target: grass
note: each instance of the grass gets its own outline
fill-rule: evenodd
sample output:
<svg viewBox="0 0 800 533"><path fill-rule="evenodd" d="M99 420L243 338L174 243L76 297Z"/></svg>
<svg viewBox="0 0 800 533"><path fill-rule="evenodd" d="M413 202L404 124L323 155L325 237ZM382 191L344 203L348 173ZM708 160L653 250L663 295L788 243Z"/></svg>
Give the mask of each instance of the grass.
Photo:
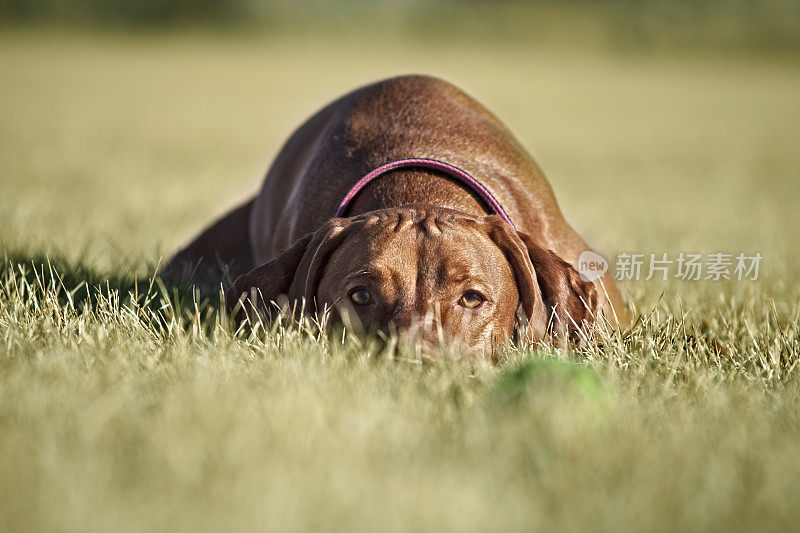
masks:
<svg viewBox="0 0 800 533"><path fill-rule="evenodd" d="M363 45L192 36L124 38L13 31L0 36L0 239L4 256L0 271L0 529L9 531L274 530L575 530L784 531L796 528L800 515L800 364L800 293L797 283L800 170L800 70L795 58L621 54L555 48L479 47L379 41ZM368 341L328 339L311 329L276 326L238 333L217 317L215 295L195 295L151 279L159 260L203 224L255 190L266 165L292 127L328 100L364 81L408 71L434 72L467 88L508 123L543 165L572 224L610 257L619 252L759 252L764 256L760 279L753 282L637 281L621 285L641 323L628 335L609 337L572 352L510 348L500 366L449 356L432 365L386 358Z"/></svg>

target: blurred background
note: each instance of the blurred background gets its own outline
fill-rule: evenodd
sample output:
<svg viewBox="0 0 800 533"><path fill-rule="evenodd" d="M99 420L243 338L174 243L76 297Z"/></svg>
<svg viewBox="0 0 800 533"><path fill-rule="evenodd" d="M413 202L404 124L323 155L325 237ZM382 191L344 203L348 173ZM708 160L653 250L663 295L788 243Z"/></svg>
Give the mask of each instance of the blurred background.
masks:
<svg viewBox="0 0 800 533"><path fill-rule="evenodd" d="M337 39L379 34L396 34L412 38L501 40L505 42L583 42L597 45L661 47L696 47L758 49L796 49L800 44L800 3L796 0L490 0L406 0L384 1L356 0L265 1L247 0L143 0L135 2L119 0L1 0L0 15L7 24L45 24L63 26L134 28L152 30L188 26L288 35L293 38L322 35Z"/></svg>

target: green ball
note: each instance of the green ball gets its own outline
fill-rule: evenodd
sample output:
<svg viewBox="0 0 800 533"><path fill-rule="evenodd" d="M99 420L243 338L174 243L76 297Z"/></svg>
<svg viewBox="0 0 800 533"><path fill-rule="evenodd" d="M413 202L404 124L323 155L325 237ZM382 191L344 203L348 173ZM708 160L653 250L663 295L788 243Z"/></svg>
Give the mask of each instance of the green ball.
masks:
<svg viewBox="0 0 800 533"><path fill-rule="evenodd" d="M512 409L521 412L545 408L549 406L569 406L569 412L577 415L579 419L585 422L604 422L613 409L612 397L594 370L588 366L548 356L528 359L516 367L503 372L492 390L491 396L495 405L503 409Z"/></svg>

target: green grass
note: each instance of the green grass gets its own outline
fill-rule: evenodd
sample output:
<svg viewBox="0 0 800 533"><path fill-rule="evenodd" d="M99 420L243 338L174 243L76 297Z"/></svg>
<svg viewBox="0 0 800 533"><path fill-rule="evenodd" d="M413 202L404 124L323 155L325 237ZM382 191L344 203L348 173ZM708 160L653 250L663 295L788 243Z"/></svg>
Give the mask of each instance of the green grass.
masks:
<svg viewBox="0 0 800 533"><path fill-rule="evenodd" d="M579 50L381 41L345 44L183 36L117 39L64 34L11 32L0 37L0 280L0 531L281 530L566 530L787 531L800 521L800 290L797 282L800 181L800 70L794 58L615 54ZM275 327L236 332L217 316L216 295L199 296L151 280L158 261L205 223L254 191L264 170L290 129L328 100L370 79L411 71L439 74L469 90L507 122L544 167L571 222L603 252L759 251L764 257L758 282L633 281L621 285L641 323L628 335L608 337L572 352L510 348L501 366L447 355L434 364L386 357L370 342L330 340L309 328Z"/></svg>

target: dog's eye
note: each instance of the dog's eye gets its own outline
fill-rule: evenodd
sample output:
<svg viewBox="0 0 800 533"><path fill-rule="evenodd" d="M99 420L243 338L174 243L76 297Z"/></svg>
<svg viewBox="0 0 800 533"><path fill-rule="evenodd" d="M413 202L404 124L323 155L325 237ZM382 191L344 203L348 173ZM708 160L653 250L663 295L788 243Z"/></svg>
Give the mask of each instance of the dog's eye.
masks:
<svg viewBox="0 0 800 533"><path fill-rule="evenodd" d="M485 300L479 293L470 291L463 294L459 302L462 306L466 308L473 309L480 307Z"/></svg>
<svg viewBox="0 0 800 533"><path fill-rule="evenodd" d="M365 289L354 289L350 294L350 298L355 304L360 305L365 305L369 304L372 300L371 294Z"/></svg>

